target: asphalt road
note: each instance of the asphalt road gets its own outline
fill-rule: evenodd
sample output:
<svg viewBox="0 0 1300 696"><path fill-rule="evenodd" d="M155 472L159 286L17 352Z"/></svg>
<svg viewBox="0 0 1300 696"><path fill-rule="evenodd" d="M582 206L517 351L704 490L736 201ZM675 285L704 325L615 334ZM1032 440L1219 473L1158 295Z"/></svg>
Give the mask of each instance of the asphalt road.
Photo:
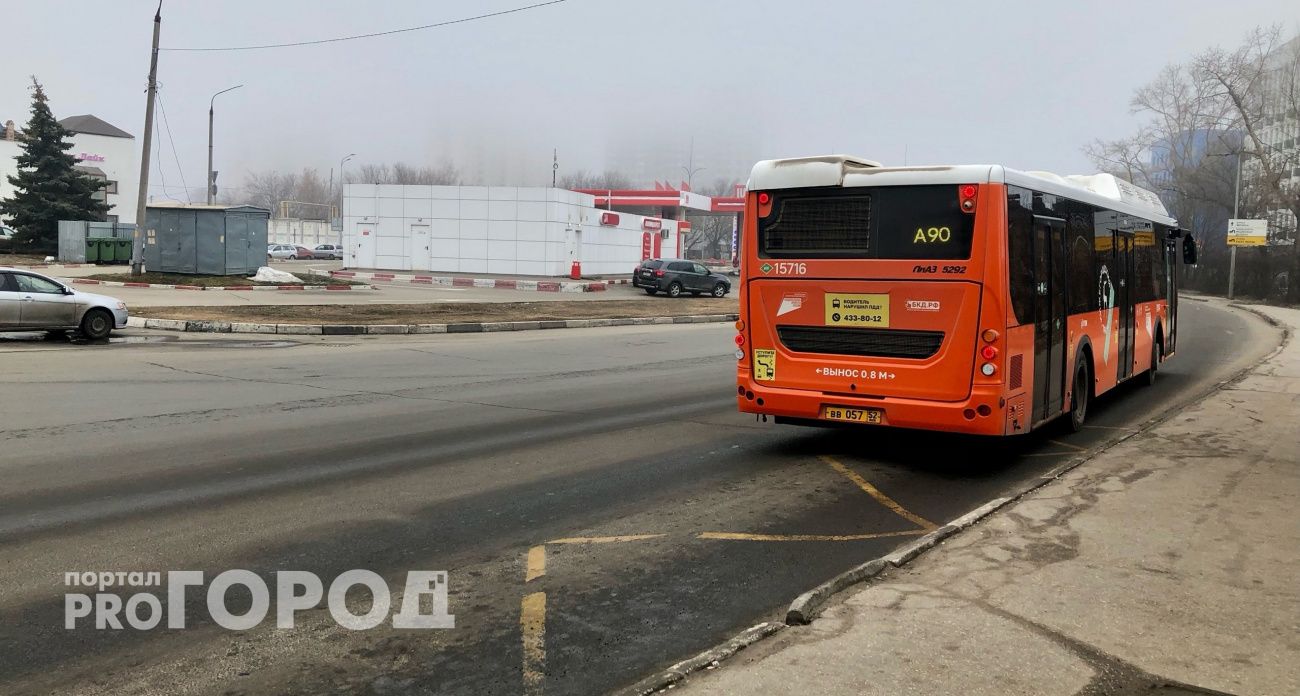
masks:
<svg viewBox="0 0 1300 696"><path fill-rule="evenodd" d="M1094 405L1089 429L1075 436L1056 428L1006 444L875 430L835 431L767 425L735 413L731 327L702 325L281 342L131 332L124 342L98 346L0 339L0 694L520 693L585 694L613 690L718 642L757 621L779 618L792 597L839 572L886 551L1078 453L1113 438L1264 355L1277 343L1277 332L1243 313L1187 300L1182 315L1180 350L1152 388L1129 388ZM373 569L398 589L409 570L447 570L455 629L350 631L335 624L324 607L300 614L294 630L274 629L274 617L246 632L222 630L210 620L201 590L188 595L186 630L64 630L64 572L202 570L207 578L237 567L271 580L277 571L305 569L329 581L350 568ZM229 596L235 614L249 604L238 589ZM348 595L358 613L368 608L368 594Z"/></svg>

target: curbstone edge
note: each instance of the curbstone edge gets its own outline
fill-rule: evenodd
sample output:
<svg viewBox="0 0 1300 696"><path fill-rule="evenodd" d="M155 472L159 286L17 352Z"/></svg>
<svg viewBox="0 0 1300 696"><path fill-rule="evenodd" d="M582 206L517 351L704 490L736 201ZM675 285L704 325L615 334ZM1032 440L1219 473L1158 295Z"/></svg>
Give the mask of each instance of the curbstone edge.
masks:
<svg viewBox="0 0 1300 696"><path fill-rule="evenodd" d="M891 566L883 559L873 559L839 575L824 583L802 594L793 601L787 611L785 621L786 625L806 625L819 615L827 601L835 594L853 585L875 576Z"/></svg>
<svg viewBox="0 0 1300 696"><path fill-rule="evenodd" d="M739 652L749 646L786 628L786 624L778 622L765 622L748 628L725 642L690 659L674 664L663 671L638 682L632 686L616 693L620 696L646 696L677 683L690 674L710 666Z"/></svg>

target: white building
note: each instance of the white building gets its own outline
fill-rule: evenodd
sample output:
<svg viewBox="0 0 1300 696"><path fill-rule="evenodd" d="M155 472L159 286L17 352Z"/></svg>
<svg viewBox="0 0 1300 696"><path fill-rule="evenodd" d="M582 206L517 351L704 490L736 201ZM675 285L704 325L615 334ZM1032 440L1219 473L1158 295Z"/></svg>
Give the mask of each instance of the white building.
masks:
<svg viewBox="0 0 1300 696"><path fill-rule="evenodd" d="M134 222L137 202L139 157L134 136L92 115L81 115L64 118L59 122L71 132L72 153L78 160L78 168L90 175L105 181L105 189L101 196L111 207L107 215L108 221ZM17 129L10 120L0 134L0 199L11 197L14 187L9 184L8 176L18 174L17 158L22 151Z"/></svg>
<svg viewBox="0 0 1300 696"><path fill-rule="evenodd" d="M343 204L345 265L357 268L547 276L567 276L575 260L584 275L628 274L644 257L680 255L677 221L597 209L592 195L552 188L347 184Z"/></svg>

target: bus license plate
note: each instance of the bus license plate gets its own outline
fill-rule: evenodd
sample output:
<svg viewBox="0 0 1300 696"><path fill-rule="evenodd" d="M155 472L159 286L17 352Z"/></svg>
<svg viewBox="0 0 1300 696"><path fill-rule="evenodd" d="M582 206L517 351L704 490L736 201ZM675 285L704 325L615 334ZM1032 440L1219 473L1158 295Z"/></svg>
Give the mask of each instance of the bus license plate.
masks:
<svg viewBox="0 0 1300 696"><path fill-rule="evenodd" d="M883 411L876 409L859 409L839 407L823 407L822 418L829 420L847 422L873 424L883 424Z"/></svg>

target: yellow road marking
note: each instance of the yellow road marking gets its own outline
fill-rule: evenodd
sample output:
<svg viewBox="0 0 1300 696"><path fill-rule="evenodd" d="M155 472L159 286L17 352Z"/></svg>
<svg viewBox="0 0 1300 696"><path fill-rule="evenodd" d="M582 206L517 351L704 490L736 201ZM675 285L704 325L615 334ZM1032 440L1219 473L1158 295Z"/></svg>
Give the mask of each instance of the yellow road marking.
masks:
<svg viewBox="0 0 1300 696"><path fill-rule="evenodd" d="M700 539L784 542L782 541L852 541L901 536L915 536L925 534L927 530L910 530L908 531L860 534L850 535L809 535L803 534L779 535L719 532L706 532L696 535Z"/></svg>
<svg viewBox="0 0 1300 696"><path fill-rule="evenodd" d="M1053 444L1077 451L1087 451L1086 447L1082 447L1068 443L1057 440L1049 440L1050 443Z"/></svg>
<svg viewBox="0 0 1300 696"><path fill-rule="evenodd" d="M520 620L522 635L523 659L523 676L525 694L541 694L545 671L545 627L546 597L544 591L527 595L522 599Z"/></svg>
<svg viewBox="0 0 1300 696"><path fill-rule="evenodd" d="M643 535L632 535L597 537L575 537L556 539L546 542L549 544L585 544L590 543L595 544L606 543L629 542L663 537L667 534L647 534Z"/></svg>
<svg viewBox="0 0 1300 696"><path fill-rule="evenodd" d="M525 581L529 582L546 574L546 550L544 545L538 545L530 548L527 557L527 568Z"/></svg>
<svg viewBox="0 0 1300 696"><path fill-rule="evenodd" d="M859 475L832 457L823 455L820 458L841 474L848 478L861 489L896 514L929 531L938 528L935 524L907 510L895 501L877 489Z"/></svg>

